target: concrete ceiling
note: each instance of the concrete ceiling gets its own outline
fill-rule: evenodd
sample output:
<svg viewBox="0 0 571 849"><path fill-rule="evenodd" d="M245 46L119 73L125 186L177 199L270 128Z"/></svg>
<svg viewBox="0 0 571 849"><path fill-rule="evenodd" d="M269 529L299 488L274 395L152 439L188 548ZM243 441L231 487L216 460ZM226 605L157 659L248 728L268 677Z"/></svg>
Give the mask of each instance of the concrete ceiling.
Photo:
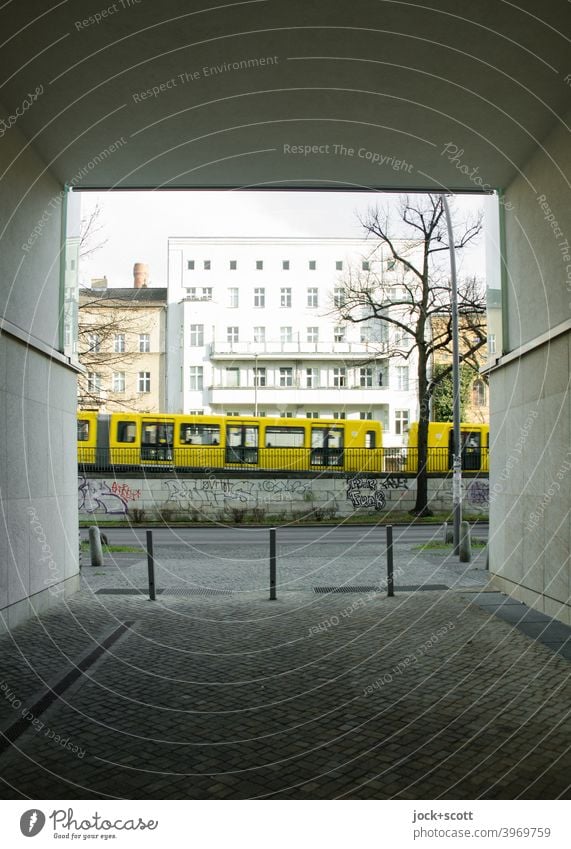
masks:
<svg viewBox="0 0 571 849"><path fill-rule="evenodd" d="M478 0L470 3L457 0L337 0L248 0L212 3L207 0L90 0L53 2L9 0L0 10L1 72L0 101L11 116L33 89L44 87L34 104L18 123L43 159L61 179L83 188L186 187L342 187L478 189L477 174L490 186L504 187L569 108L571 89L564 79L571 68L567 32L571 13L567 2L537 4L536 0ZM447 144L464 151L453 162L443 151ZM291 150L293 145L320 147L307 155ZM140 93L163 85L156 97ZM460 167L476 171L471 180ZM99 22L88 17L107 12ZM117 150L109 151L111 144L122 139ZM230 67L251 60L250 67Z"/></svg>

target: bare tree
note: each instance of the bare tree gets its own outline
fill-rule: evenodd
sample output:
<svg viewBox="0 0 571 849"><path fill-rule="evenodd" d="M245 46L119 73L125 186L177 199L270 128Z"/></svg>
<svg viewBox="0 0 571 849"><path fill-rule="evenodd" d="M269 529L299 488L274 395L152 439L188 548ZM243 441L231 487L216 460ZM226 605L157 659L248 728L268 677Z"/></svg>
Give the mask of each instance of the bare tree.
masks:
<svg viewBox="0 0 571 849"><path fill-rule="evenodd" d="M429 194L399 197L398 222L394 227L389 210L371 209L361 221L367 235L377 242L371 246L370 256L377 261L370 264L371 270L351 269L342 281L343 297L337 301L337 313L340 319L349 322L369 322L376 319L386 322L396 329L393 335L396 339L389 349L389 355L409 359L414 351L417 356L417 392L419 411L417 499L413 513L428 516L427 447L431 397L437 384L451 371L451 365L430 376L430 363L438 352L450 352L452 339L451 290L446 261L449 249L445 215L441 195ZM461 359L477 368L476 352L486 343L486 312L484 286L473 277L459 284L459 310L461 318ZM459 251L475 240L482 230L481 215L455 227L455 246Z"/></svg>
<svg viewBox="0 0 571 849"><path fill-rule="evenodd" d="M103 225L101 221L102 210L98 202L90 213L82 217L80 227L79 250L79 256L80 260L84 260L103 247L107 243L108 239L102 239L100 235L103 229Z"/></svg>

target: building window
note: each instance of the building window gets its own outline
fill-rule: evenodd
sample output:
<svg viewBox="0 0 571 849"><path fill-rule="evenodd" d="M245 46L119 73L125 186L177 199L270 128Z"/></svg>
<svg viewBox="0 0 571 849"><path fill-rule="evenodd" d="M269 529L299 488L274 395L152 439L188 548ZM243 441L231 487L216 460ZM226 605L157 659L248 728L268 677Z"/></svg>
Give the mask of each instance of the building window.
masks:
<svg viewBox="0 0 571 849"><path fill-rule="evenodd" d="M191 366L190 369L190 383L189 387L191 391L197 391L203 389L203 366Z"/></svg>
<svg viewBox="0 0 571 849"><path fill-rule="evenodd" d="M346 330L345 326L338 325L334 327L334 342L344 342L346 338Z"/></svg>
<svg viewBox="0 0 571 849"><path fill-rule="evenodd" d="M280 306L283 308L291 308L292 302L292 292L291 288L281 288L280 293Z"/></svg>
<svg viewBox="0 0 571 849"><path fill-rule="evenodd" d="M89 393L95 394L99 394L101 390L102 382L102 375L98 373L89 372L87 376L87 388Z"/></svg>
<svg viewBox="0 0 571 849"><path fill-rule="evenodd" d="M333 383L334 387L344 387L346 384L346 367L335 367L333 370Z"/></svg>
<svg viewBox="0 0 571 849"><path fill-rule="evenodd" d="M197 410L191 410L189 411L189 415L204 415L204 409L201 409Z"/></svg>
<svg viewBox="0 0 571 849"><path fill-rule="evenodd" d="M114 337L114 353L125 353L125 334L116 334Z"/></svg>
<svg viewBox="0 0 571 849"><path fill-rule="evenodd" d="M125 392L125 372L113 372L113 392L117 393L121 393Z"/></svg>
<svg viewBox="0 0 571 849"><path fill-rule="evenodd" d="M365 271L370 271L370 263L371 262L363 260L365 261L362 261L362 270Z"/></svg>
<svg viewBox="0 0 571 849"><path fill-rule="evenodd" d="M226 411L226 416L231 416L229 417L235 416L239 416L241 412L237 411Z"/></svg>
<svg viewBox="0 0 571 849"><path fill-rule="evenodd" d="M291 326L282 326L280 329L280 340L282 343L287 342L293 342L293 330Z"/></svg>
<svg viewBox="0 0 571 849"><path fill-rule="evenodd" d="M496 334L488 334L488 343L487 341L488 349L488 353L491 354L496 354Z"/></svg>
<svg viewBox="0 0 571 849"><path fill-rule="evenodd" d="M317 411L307 411L306 414L306 418L311 419L319 419L321 414Z"/></svg>
<svg viewBox="0 0 571 849"><path fill-rule="evenodd" d="M203 264L203 268L206 272L207 271L211 270L211 261L209 260L204 260Z"/></svg>
<svg viewBox="0 0 571 849"><path fill-rule="evenodd" d="M151 386L151 372L138 372L138 392L142 393L146 393L150 392Z"/></svg>
<svg viewBox="0 0 571 849"><path fill-rule="evenodd" d="M196 300L197 298L197 291L196 287L186 287L186 293L188 298L192 300Z"/></svg>
<svg viewBox="0 0 571 849"><path fill-rule="evenodd" d="M239 341L239 330L238 326L227 326L227 342L231 343L235 343Z"/></svg>
<svg viewBox="0 0 571 849"><path fill-rule="evenodd" d="M265 333L266 329L265 326L255 326L253 330L253 341L256 343L265 343Z"/></svg>
<svg viewBox="0 0 571 849"><path fill-rule="evenodd" d="M265 288L254 288L254 307L259 308L265 307Z"/></svg>
<svg viewBox="0 0 571 849"><path fill-rule="evenodd" d="M190 324L190 346L195 347L200 347L204 345L204 325L200 324Z"/></svg>
<svg viewBox="0 0 571 849"><path fill-rule="evenodd" d="M188 260L187 263L187 269L190 270L194 270L195 268L195 261L193 260Z"/></svg>
<svg viewBox="0 0 571 849"><path fill-rule="evenodd" d="M398 390L408 391L409 387L409 371L408 366L396 366L397 391Z"/></svg>
<svg viewBox="0 0 571 849"><path fill-rule="evenodd" d="M397 327L395 331L394 344L395 348L408 350L411 346L412 342L412 337L404 329Z"/></svg>
<svg viewBox="0 0 571 849"><path fill-rule="evenodd" d="M344 411L334 411L333 414L333 418L336 419L346 419L346 412Z"/></svg>
<svg viewBox="0 0 571 849"><path fill-rule="evenodd" d="M88 348L89 352L94 353L100 353L101 341L99 334L95 333L88 333Z"/></svg>
<svg viewBox="0 0 571 849"><path fill-rule="evenodd" d="M309 270L316 270L316 261L314 260L310 260L309 263Z"/></svg>
<svg viewBox="0 0 571 849"><path fill-rule="evenodd" d="M290 367L280 367L279 372L279 383L280 387L289 387L293 386L293 369Z"/></svg>
<svg viewBox="0 0 571 849"><path fill-rule="evenodd" d="M235 260L230 260L229 262L229 266L230 270L236 270L237 268L237 261Z"/></svg>
<svg viewBox="0 0 571 849"><path fill-rule="evenodd" d="M335 266L337 271L339 271L343 270L343 261L336 261Z"/></svg>
<svg viewBox="0 0 571 849"><path fill-rule="evenodd" d="M150 352L150 334L146 333L144 334L139 334L139 353L146 353Z"/></svg>
<svg viewBox="0 0 571 849"><path fill-rule="evenodd" d="M307 290L307 308L318 308L318 288L314 287L309 287Z"/></svg>
<svg viewBox="0 0 571 849"><path fill-rule="evenodd" d="M280 411L279 413L279 417L282 418L293 418L293 412L284 411ZM303 444L302 446L299 447L303 447Z"/></svg>
<svg viewBox="0 0 571 849"><path fill-rule="evenodd" d="M334 289L334 307L341 307L345 305L346 301L346 293L344 287L338 287Z"/></svg>
<svg viewBox="0 0 571 849"><path fill-rule="evenodd" d="M282 270L290 270L290 261L288 260L283 260L282 263Z"/></svg>
<svg viewBox="0 0 571 849"><path fill-rule="evenodd" d="M486 403L486 387L485 382L477 378L474 382L472 390L472 398L474 406L484 406Z"/></svg>
<svg viewBox="0 0 571 849"><path fill-rule="evenodd" d="M239 290L236 286L228 289L228 308L239 308Z"/></svg>
<svg viewBox="0 0 571 849"><path fill-rule="evenodd" d="M319 388L319 372L318 368L306 368L306 388Z"/></svg>
<svg viewBox="0 0 571 849"><path fill-rule="evenodd" d="M266 387L266 367L254 367L253 371L254 379L254 386L261 387Z"/></svg>
<svg viewBox="0 0 571 849"><path fill-rule="evenodd" d="M369 367L360 368L360 387L373 387L373 369Z"/></svg>
<svg viewBox="0 0 571 849"><path fill-rule="evenodd" d="M359 413L359 416L360 420L372 420L373 416L373 415L371 411L363 411Z"/></svg>
<svg viewBox="0 0 571 849"><path fill-rule="evenodd" d="M211 287L204 287L202 290L202 300L208 300L208 301L212 300L213 296L213 288Z"/></svg>
<svg viewBox="0 0 571 849"><path fill-rule="evenodd" d="M240 384L240 372L239 368L235 367L226 367L226 387L238 387Z"/></svg>
<svg viewBox="0 0 571 849"><path fill-rule="evenodd" d="M263 270L263 261L261 260L257 260L256 263L256 269L259 270Z"/></svg>
<svg viewBox="0 0 571 849"><path fill-rule="evenodd" d="M317 326L307 327L307 342L312 343L318 343L318 338L319 330Z"/></svg>
<svg viewBox="0 0 571 849"><path fill-rule="evenodd" d="M405 434L408 430L409 422L409 410L395 410L395 432L397 435L401 435Z"/></svg>

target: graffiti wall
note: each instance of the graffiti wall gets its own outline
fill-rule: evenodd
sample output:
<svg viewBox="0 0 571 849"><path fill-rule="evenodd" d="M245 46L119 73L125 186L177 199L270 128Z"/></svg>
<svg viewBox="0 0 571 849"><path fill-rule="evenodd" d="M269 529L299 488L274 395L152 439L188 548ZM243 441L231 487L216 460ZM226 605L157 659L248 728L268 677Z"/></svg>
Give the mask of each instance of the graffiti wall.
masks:
<svg viewBox="0 0 571 849"><path fill-rule="evenodd" d="M397 474L388 474L383 477L370 477L298 479L289 478L245 479L208 476L203 478L152 478L140 479L80 476L78 482L79 508L81 516L104 515L120 517L141 510L148 519L167 513L181 517L213 519L228 518L233 511L253 512L283 517L320 512L324 515L349 516L356 512L407 511L414 507L416 496L416 480ZM489 495L488 479L473 478L463 481L464 505L471 514L487 515ZM431 510L438 512L449 511L452 506L452 481L448 478L430 478L429 483L429 499Z"/></svg>

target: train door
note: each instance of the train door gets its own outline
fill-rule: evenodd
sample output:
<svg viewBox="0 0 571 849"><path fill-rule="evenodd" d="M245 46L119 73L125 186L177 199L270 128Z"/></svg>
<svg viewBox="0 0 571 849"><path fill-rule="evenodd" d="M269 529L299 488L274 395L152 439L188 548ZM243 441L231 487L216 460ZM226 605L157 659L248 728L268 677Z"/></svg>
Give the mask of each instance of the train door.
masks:
<svg viewBox="0 0 571 849"><path fill-rule="evenodd" d="M344 431L342 427L329 426L312 426L311 431L311 465L317 466L342 467L344 460Z"/></svg>
<svg viewBox="0 0 571 849"><path fill-rule="evenodd" d="M480 431L473 431L461 430L461 464L462 470L469 471L477 471L481 468L482 456L481 434ZM454 432L451 427L449 435L449 468L453 468L454 444Z"/></svg>
<svg viewBox="0 0 571 849"><path fill-rule="evenodd" d="M259 427L256 425L233 424L226 426L226 454L225 459L226 463L234 463L258 465Z"/></svg>
<svg viewBox="0 0 571 849"><path fill-rule="evenodd" d="M174 420L163 420L159 421L145 420L142 423L141 452L141 457L142 461L167 461L172 462L173 452Z"/></svg>

